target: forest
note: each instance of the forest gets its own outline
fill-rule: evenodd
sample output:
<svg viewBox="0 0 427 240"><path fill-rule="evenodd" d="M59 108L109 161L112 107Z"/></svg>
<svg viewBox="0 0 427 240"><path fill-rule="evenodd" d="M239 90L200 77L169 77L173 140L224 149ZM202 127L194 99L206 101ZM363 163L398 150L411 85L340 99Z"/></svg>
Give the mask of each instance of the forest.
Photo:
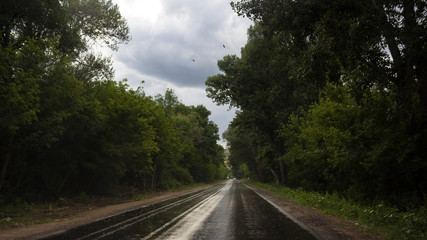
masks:
<svg viewBox="0 0 427 240"><path fill-rule="evenodd" d="M220 105L229 105L239 110L223 136L227 140L230 154L228 158L235 177L276 183L297 189L335 194L359 202L384 202L404 210L426 205L427 201L427 45L427 4L421 0L344 1L282 0L241 0L230 5L239 16L250 18L254 23L247 31L248 39L239 56L229 54L218 61L219 74L206 78L206 94ZM185 106L169 88L163 95L146 96L143 88L131 89L124 80L115 82L111 59L95 51L93 45L106 46L114 50L131 39L127 23L112 0L31 0L2 0L0 8L0 205L21 201L49 201L82 193L111 195L123 186L144 192L224 179L228 172L224 164L224 149L216 143L219 138L218 127L209 119L210 111L203 106Z"/></svg>
<svg viewBox="0 0 427 240"><path fill-rule="evenodd" d="M243 0L231 3L233 10L242 17L248 17L255 22L248 30L248 42L241 50L241 56L227 55L217 62L221 73L206 79L207 95L220 105L230 105L240 109L223 136L228 142L230 154L229 159L234 175L240 178L248 178L264 182L274 182L293 188L332 194L359 202L387 203L402 210L425 206L427 202L427 60L427 35L427 2L420 0L347 1L277 0Z"/></svg>
<svg viewBox="0 0 427 240"><path fill-rule="evenodd" d="M0 4L0 103L0 206L22 202L55 201L60 197L75 196L79 194L100 195L114 195L120 188L135 189L141 192L174 188L195 183L204 183L226 178L227 171L224 164L224 148L216 143L219 138L218 127L209 119L210 111L203 106L186 106L178 99L173 90L169 89L162 95L146 96L143 88L131 89L124 80L119 82L113 81L114 77L111 60L94 50L93 45L106 46L116 51L119 44L130 41L129 27L112 0L51 0L2 0Z"/></svg>

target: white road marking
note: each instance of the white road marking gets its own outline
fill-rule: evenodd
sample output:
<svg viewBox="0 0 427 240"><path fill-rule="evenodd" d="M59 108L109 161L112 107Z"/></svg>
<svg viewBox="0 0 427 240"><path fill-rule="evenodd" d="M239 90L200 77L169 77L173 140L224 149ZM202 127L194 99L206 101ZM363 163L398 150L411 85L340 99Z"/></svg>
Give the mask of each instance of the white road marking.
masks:
<svg viewBox="0 0 427 240"><path fill-rule="evenodd" d="M93 237L93 236L97 234L102 234L97 237L92 239L95 239L93 240L100 239L101 239L109 235L111 235L118 231L126 228L137 223L145 220L149 218L158 214L160 214L178 205L191 200L200 196L204 194L202 192L191 196L171 203L155 209L137 216L128 219L110 226L103 228L99 230L86 235L82 237L76 239L76 240L80 240Z"/></svg>
<svg viewBox="0 0 427 240"><path fill-rule="evenodd" d="M201 202L178 216L158 229L142 239L143 240L149 239L158 233L165 229L171 225L174 225L155 239L164 239L179 240L190 239L201 226L204 222L211 214L225 195L232 185L230 180L225 186Z"/></svg>

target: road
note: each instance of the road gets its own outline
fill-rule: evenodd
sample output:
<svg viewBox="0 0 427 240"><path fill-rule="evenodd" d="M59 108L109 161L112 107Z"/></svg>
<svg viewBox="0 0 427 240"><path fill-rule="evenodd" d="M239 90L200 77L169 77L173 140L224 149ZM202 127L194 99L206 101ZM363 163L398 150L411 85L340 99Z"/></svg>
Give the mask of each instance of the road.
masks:
<svg viewBox="0 0 427 240"><path fill-rule="evenodd" d="M272 239L317 239L308 231L301 227L256 193L237 180L230 180L210 188L128 212L58 234L41 239L153 239Z"/></svg>

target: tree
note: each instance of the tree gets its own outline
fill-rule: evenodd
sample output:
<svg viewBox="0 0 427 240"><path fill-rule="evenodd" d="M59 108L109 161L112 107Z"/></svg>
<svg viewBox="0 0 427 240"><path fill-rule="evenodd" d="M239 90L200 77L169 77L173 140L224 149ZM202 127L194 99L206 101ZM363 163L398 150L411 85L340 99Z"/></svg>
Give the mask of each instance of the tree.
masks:
<svg viewBox="0 0 427 240"><path fill-rule="evenodd" d="M203 105L195 106L187 106L180 102L173 90L167 89L164 96L158 95L155 100L159 106L163 108L170 125L173 129L167 131L169 138L164 139L171 141L164 143L165 149L160 151L156 159L154 180L160 188L169 188L194 182L209 182L219 178L223 178L223 174L219 173L224 162L223 149L217 144L218 136L218 128L209 118L210 113Z"/></svg>
<svg viewBox="0 0 427 240"><path fill-rule="evenodd" d="M82 83L77 81L87 82L97 79L109 80L112 76L111 63L106 59L98 57L88 51L88 46L94 42L103 42L115 50L118 43L129 41L129 30L116 5L109 1L102 0L76 1L44 1L40 0L30 1L7 1L0 2L0 28L1 62L0 97L2 101L0 125L0 156L3 161L0 182L1 191L11 164L15 166L11 171L17 170L21 174L9 175L16 186L10 185L9 189L16 189L29 179L21 179L34 157L29 157L30 153L40 153L49 148L58 141L66 126L67 119L82 107Z"/></svg>
<svg viewBox="0 0 427 240"><path fill-rule="evenodd" d="M329 84L325 89L318 103L313 104L306 112L300 115L293 115L288 123L282 131L282 135L285 139L286 152L283 157L288 169L289 185L293 187L302 187L306 189L327 192L336 192L348 198L361 201L372 200L381 200L405 208L423 203L423 189L427 180L422 172L427 168L424 162L419 156L414 157L413 153L418 153L420 149L415 143L421 137L423 133L407 138L402 136L399 122L389 120L394 117L391 113L385 114L386 110L391 108L394 104L393 96L383 97L380 91L372 89L370 94L364 97L365 104L358 104L357 100L351 96L349 86L342 86Z"/></svg>
<svg viewBox="0 0 427 240"><path fill-rule="evenodd" d="M291 58L293 49L282 43L284 36L266 36L266 27L255 21L255 25L248 30L248 42L242 50L242 57L230 56L225 56L223 60L218 61L218 68L225 73L209 77L206 81L208 96L219 104L229 104L240 108L241 112L235 122L242 129L250 130L253 134L253 143L259 147L258 156L258 162L265 161L269 173L273 174L278 182L285 183L285 170L280 157L284 151L283 144L277 133L281 126L292 113L316 100L320 89L326 83L328 67L324 69L314 60L308 62L310 68L301 75L317 76L313 78L303 77L294 77L297 73L294 67L297 63ZM273 160L278 163L278 171L275 163L269 163ZM335 81L331 74L330 80Z"/></svg>
<svg viewBox="0 0 427 240"><path fill-rule="evenodd" d="M379 2L373 1L369 3L362 1L345 2L341 1L329 1L325 3L309 1L258 1L246 0L231 4L237 13L260 21L270 35L285 35L289 42L296 47L296 53L323 46L331 50L341 66L341 78L346 79L346 83L351 85L353 94L360 98L365 90L369 91L370 87L377 86L397 93L396 99L402 116L406 121L405 128L413 128L424 131L426 126L427 112L425 56L426 17L424 13L427 7L423 1L413 0L396 1L390 0Z"/></svg>
<svg viewBox="0 0 427 240"><path fill-rule="evenodd" d="M357 136L356 127L361 120L363 115L361 109L356 103L355 99L351 97L348 92L348 87L337 87L329 83L318 102L311 105L307 111L299 115L292 115L282 131L282 136L284 140L286 148L286 153L282 156L288 168L289 185L293 187L303 187L303 189L327 192L345 192L352 188L355 182L361 177L366 177L363 173L360 163L365 156L361 150L356 148L358 144L356 136Z"/></svg>
<svg viewBox="0 0 427 240"><path fill-rule="evenodd" d="M66 73L70 71L69 60L55 49L56 45L55 41L45 40L36 40L29 38L18 49L11 46L1 47L1 64L0 97L2 104L0 111L1 116L0 121L1 136L0 155L3 161L0 183L0 190L2 188L10 160L13 152L21 152L15 148L23 147L26 139L33 138L34 134L21 136L24 130L39 120L42 109L43 91L49 81L57 77L64 78L65 82L71 77ZM42 144L49 144L44 141Z"/></svg>
<svg viewBox="0 0 427 240"><path fill-rule="evenodd" d="M3 46L11 45L18 45L28 37L38 39L59 39L59 44L58 48L65 53L73 53L77 55L88 50L89 40L101 41L113 49L117 49L117 44L123 42L129 41L129 29L124 18L121 16L117 5L113 4L111 0L84 0L50 1L36 0L29 2L22 0L13 1L11 0L2 1L1 10L2 17L0 21L1 27L1 41Z"/></svg>
<svg viewBox="0 0 427 240"><path fill-rule="evenodd" d="M228 159L232 169L233 176L239 178L248 177L240 171L240 166L245 165L248 171L244 173L253 174L259 179L263 180L262 172L258 171L255 159L256 159L255 150L253 146L251 146L251 140L248 135L247 137L248 131L244 131L240 130L238 126L229 125L227 129L223 134L223 138L227 141L227 145L229 149L230 154Z"/></svg>
<svg viewBox="0 0 427 240"><path fill-rule="evenodd" d="M248 43L242 50L242 57L226 56L217 63L223 73L208 78L206 82L208 95L219 104L227 104L241 108L230 129L239 130L236 136L247 137L249 146L253 148L255 167L246 162L249 169L262 179L258 169L270 170L277 180L289 179L289 185L322 191L337 192L355 199L371 199L375 197L403 206L410 202L417 204L422 202L426 180L420 172L424 171L427 155L424 146L427 138L425 53L426 19L425 13L427 5L422 1L387 1L366 3L362 1L330 1L326 2L279 0L268 1L245 0L230 4L238 14L251 18L255 25L248 30ZM277 160L287 168L280 166L281 174L280 179L273 165ZM231 139L237 150L240 142ZM232 144L229 150L232 156L233 148ZM373 179L376 184L369 183Z"/></svg>

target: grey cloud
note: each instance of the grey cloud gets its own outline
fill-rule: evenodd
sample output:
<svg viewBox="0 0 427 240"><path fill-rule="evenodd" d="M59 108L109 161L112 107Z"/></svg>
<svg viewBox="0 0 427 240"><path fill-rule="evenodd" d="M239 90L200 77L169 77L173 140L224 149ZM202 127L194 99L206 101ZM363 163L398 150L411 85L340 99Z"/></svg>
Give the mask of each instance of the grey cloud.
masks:
<svg viewBox="0 0 427 240"><path fill-rule="evenodd" d="M250 20L238 17L232 11L228 0L165 0L161 1L162 9L155 22L142 18L138 13L138 9L133 9L128 6L135 6L135 1L121 0L117 0L130 12L128 19L131 31L132 41L126 45L121 45L119 51L114 53L114 60L116 68L116 79L128 78L130 86L134 88L141 86L140 81L145 79L144 90L148 95L164 94L166 88L174 88L178 96L185 104L190 105L204 104L212 113L211 118L218 125L221 134L227 127L229 122L233 119L234 109L227 112L228 106L217 106L205 96L204 83L207 77L219 73L216 62L228 54L238 54L246 39L246 30L249 26ZM227 48L222 48L224 43Z"/></svg>
<svg viewBox="0 0 427 240"><path fill-rule="evenodd" d="M120 54L116 59L144 74L163 79L163 80L173 82L176 86L185 87L204 87L204 82L208 76L218 73L216 61L230 52L222 47L222 43L228 45L230 39L221 39L227 29L229 22L229 13L222 8L230 8L227 1L182 1L178 0L174 1L162 1L163 9L162 13L158 20L154 26L150 26L145 23L131 26L133 40L129 45L122 47L120 51L126 54Z"/></svg>

